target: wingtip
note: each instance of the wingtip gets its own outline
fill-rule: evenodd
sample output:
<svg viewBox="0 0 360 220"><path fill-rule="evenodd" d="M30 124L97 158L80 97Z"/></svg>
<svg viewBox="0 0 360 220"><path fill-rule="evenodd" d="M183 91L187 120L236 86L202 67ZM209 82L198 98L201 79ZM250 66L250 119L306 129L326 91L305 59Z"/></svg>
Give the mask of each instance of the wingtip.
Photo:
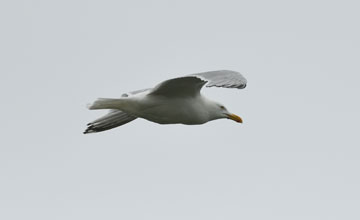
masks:
<svg viewBox="0 0 360 220"><path fill-rule="evenodd" d="M83 134L96 133L96 131L90 129L86 129L83 133Z"/></svg>
<svg viewBox="0 0 360 220"><path fill-rule="evenodd" d="M92 123L88 123L88 127L86 129L83 133L84 134L93 133L97 132L93 129L93 127Z"/></svg>

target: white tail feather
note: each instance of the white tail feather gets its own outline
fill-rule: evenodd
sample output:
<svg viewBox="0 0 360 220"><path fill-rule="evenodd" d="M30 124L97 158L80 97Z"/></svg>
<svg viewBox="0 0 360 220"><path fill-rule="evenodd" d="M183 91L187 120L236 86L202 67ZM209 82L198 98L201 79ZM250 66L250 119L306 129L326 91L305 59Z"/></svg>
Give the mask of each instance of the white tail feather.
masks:
<svg viewBox="0 0 360 220"><path fill-rule="evenodd" d="M116 99L102 98L98 98L94 103L90 104L87 106L90 110L101 109L121 109L121 108L123 104L123 100L121 99Z"/></svg>

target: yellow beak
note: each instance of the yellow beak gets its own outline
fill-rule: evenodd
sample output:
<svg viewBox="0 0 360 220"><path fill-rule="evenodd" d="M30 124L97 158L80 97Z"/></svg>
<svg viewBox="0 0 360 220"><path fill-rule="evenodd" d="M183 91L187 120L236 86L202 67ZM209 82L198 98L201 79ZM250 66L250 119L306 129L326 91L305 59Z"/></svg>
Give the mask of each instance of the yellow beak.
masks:
<svg viewBox="0 0 360 220"><path fill-rule="evenodd" d="M243 123L243 120L238 116L234 114L228 114L228 118L237 122L242 123Z"/></svg>

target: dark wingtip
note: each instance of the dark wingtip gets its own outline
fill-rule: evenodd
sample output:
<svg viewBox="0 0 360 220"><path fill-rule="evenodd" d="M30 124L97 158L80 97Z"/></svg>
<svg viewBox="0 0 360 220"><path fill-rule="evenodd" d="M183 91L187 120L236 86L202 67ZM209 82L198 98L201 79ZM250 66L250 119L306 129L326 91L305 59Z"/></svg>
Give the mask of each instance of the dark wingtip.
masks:
<svg viewBox="0 0 360 220"><path fill-rule="evenodd" d="M226 88L231 88L244 89L247 85L248 84L234 85L217 85L209 84L211 85L206 85L206 87L211 87Z"/></svg>
<svg viewBox="0 0 360 220"><path fill-rule="evenodd" d="M88 125L87 129L83 132L83 134L87 134L93 132L94 132L92 123L88 123L90 124L86 124Z"/></svg>

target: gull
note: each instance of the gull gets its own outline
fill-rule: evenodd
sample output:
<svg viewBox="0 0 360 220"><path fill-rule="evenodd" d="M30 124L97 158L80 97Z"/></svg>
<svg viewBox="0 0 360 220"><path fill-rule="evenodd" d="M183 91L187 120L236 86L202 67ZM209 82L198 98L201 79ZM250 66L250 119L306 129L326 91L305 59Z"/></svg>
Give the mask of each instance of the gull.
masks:
<svg viewBox="0 0 360 220"><path fill-rule="evenodd" d="M200 91L204 85L207 87L217 87L242 89L246 87L247 81L239 72L228 70L220 70L193 74L164 81L153 88L149 89L144 89L126 93L119 98L100 98L88 106L89 110L106 109L110 109L110 112L104 116L94 121L87 124L87 128L83 134L105 131L125 124L138 118L142 118L160 124L178 124L195 125L218 119L230 119L240 123L244 121L238 116L229 112L225 106L217 102L211 100L203 96Z"/></svg>

